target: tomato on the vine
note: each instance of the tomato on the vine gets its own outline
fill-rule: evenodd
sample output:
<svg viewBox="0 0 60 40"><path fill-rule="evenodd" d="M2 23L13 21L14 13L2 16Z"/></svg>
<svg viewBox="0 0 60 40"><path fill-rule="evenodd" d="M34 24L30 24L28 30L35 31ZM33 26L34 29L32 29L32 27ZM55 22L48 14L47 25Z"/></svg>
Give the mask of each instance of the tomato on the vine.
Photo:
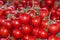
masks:
<svg viewBox="0 0 60 40"><path fill-rule="evenodd" d="M55 34L59 32L59 28L60 28L57 24L51 24L48 29L51 34Z"/></svg>

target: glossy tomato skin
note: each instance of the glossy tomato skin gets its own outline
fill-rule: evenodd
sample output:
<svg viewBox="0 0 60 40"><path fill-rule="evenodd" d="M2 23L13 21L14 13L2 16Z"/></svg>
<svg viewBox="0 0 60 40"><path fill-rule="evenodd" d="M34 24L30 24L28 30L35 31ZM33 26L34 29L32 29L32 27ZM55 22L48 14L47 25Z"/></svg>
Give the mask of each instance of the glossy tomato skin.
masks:
<svg viewBox="0 0 60 40"><path fill-rule="evenodd" d="M4 25L7 29L11 29L12 27L11 21L6 21L3 23L3 27Z"/></svg>
<svg viewBox="0 0 60 40"><path fill-rule="evenodd" d="M32 18L35 14L35 12L32 8L32 10L28 10L29 13L30 11L30 14L29 14Z"/></svg>
<svg viewBox="0 0 60 40"><path fill-rule="evenodd" d="M30 36L31 35L24 35L23 38L23 40L28 40Z"/></svg>
<svg viewBox="0 0 60 40"><path fill-rule="evenodd" d="M4 27L3 26L0 30L0 35L3 37L7 37L9 34L9 30Z"/></svg>
<svg viewBox="0 0 60 40"><path fill-rule="evenodd" d="M60 27L60 20L56 20L57 25Z"/></svg>
<svg viewBox="0 0 60 40"><path fill-rule="evenodd" d="M54 14L51 14L51 19L54 20L59 20L60 19L58 15Z"/></svg>
<svg viewBox="0 0 60 40"><path fill-rule="evenodd" d="M46 20L42 20L42 24L41 24L43 28L48 28L48 24L49 26L48 22L49 20L47 18Z"/></svg>
<svg viewBox="0 0 60 40"><path fill-rule="evenodd" d="M56 14L56 9L52 7L50 10L52 14Z"/></svg>
<svg viewBox="0 0 60 40"><path fill-rule="evenodd" d="M36 36L37 38L38 36L38 34L40 27L36 27L32 29L32 35Z"/></svg>
<svg viewBox="0 0 60 40"><path fill-rule="evenodd" d="M14 29L12 33L13 37L16 38L22 38L23 34L22 34L21 30L17 29Z"/></svg>
<svg viewBox="0 0 60 40"><path fill-rule="evenodd" d="M36 40L36 37L31 36L28 40Z"/></svg>
<svg viewBox="0 0 60 40"><path fill-rule="evenodd" d="M24 5L28 4L27 3L27 0L23 0L20 2Z"/></svg>
<svg viewBox="0 0 60 40"><path fill-rule="evenodd" d="M3 23L7 20L4 18L0 18L0 26L3 26Z"/></svg>
<svg viewBox="0 0 60 40"><path fill-rule="evenodd" d="M40 29L42 30L39 30L38 34L39 38L40 38L44 39L48 37L48 32L44 31L46 30Z"/></svg>
<svg viewBox="0 0 60 40"><path fill-rule="evenodd" d="M31 24L36 27L40 25L41 21L41 18L39 16L35 16L37 17L31 19Z"/></svg>
<svg viewBox="0 0 60 40"><path fill-rule="evenodd" d="M20 27L21 25L20 21L18 20L12 20L12 24L13 28L17 28L16 29Z"/></svg>
<svg viewBox="0 0 60 40"><path fill-rule="evenodd" d="M48 17L49 13L48 9L42 8L40 10L40 16L44 18L44 17Z"/></svg>
<svg viewBox="0 0 60 40"><path fill-rule="evenodd" d="M58 8L56 12L57 15L60 16L60 8Z"/></svg>
<svg viewBox="0 0 60 40"><path fill-rule="evenodd" d="M54 4L54 0L46 0L46 5L51 6Z"/></svg>
<svg viewBox="0 0 60 40"><path fill-rule="evenodd" d="M55 34L59 32L59 28L60 28L57 24L51 24L48 29L51 34Z"/></svg>
<svg viewBox="0 0 60 40"><path fill-rule="evenodd" d="M36 40L36 37L28 35L24 35L23 38L23 40Z"/></svg>
<svg viewBox="0 0 60 40"><path fill-rule="evenodd" d="M57 37L53 35L50 35L48 38L48 40L57 40Z"/></svg>
<svg viewBox="0 0 60 40"><path fill-rule="evenodd" d="M23 25L22 28L21 28L23 33L26 34L30 34L32 30L32 27L29 25Z"/></svg>
<svg viewBox="0 0 60 40"><path fill-rule="evenodd" d="M20 14L20 20L22 24L28 24L30 21L30 16L28 14L24 13L22 14Z"/></svg>

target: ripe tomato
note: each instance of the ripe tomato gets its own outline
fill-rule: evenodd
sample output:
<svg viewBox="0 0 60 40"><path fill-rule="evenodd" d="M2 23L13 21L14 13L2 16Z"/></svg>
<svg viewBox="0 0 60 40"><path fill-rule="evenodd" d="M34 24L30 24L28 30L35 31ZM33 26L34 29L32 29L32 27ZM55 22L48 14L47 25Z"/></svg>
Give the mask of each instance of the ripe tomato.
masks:
<svg viewBox="0 0 60 40"><path fill-rule="evenodd" d="M1 7L0 11L0 15L1 17L3 13L3 9Z"/></svg>
<svg viewBox="0 0 60 40"><path fill-rule="evenodd" d="M17 29L14 29L12 33L13 37L16 38L22 38L23 34L22 34L21 30Z"/></svg>
<svg viewBox="0 0 60 40"><path fill-rule="evenodd" d="M54 4L54 0L46 0L46 5L51 6Z"/></svg>
<svg viewBox="0 0 60 40"><path fill-rule="evenodd" d="M40 25L41 21L41 18L38 16L35 17L31 19L31 24L36 27Z"/></svg>
<svg viewBox="0 0 60 40"><path fill-rule="evenodd" d="M57 15L60 16L60 8L58 8L56 12Z"/></svg>
<svg viewBox="0 0 60 40"><path fill-rule="evenodd" d="M20 19L21 23L26 24L28 24L30 21L30 16L28 14L22 13L24 14L20 14Z"/></svg>
<svg viewBox="0 0 60 40"><path fill-rule="evenodd" d="M48 24L49 26L48 21L50 20L45 19L47 20L42 20L42 27L44 28L48 28Z"/></svg>
<svg viewBox="0 0 60 40"><path fill-rule="evenodd" d="M57 40L57 37L53 35L50 35L48 38L48 40Z"/></svg>
<svg viewBox="0 0 60 40"><path fill-rule="evenodd" d="M7 37L9 34L9 30L4 27L3 26L0 30L0 35L3 37Z"/></svg>
<svg viewBox="0 0 60 40"><path fill-rule="evenodd" d="M60 19L58 15L54 14L51 14L51 19L54 20L59 20Z"/></svg>
<svg viewBox="0 0 60 40"><path fill-rule="evenodd" d="M48 17L49 13L50 12L46 9L40 9L40 16L44 18L44 17Z"/></svg>
<svg viewBox="0 0 60 40"><path fill-rule="evenodd" d="M59 28L60 28L57 24L51 24L48 29L50 33L55 34L59 32Z"/></svg>
<svg viewBox="0 0 60 40"><path fill-rule="evenodd" d="M24 6L27 2L27 0L22 0L21 2Z"/></svg>
<svg viewBox="0 0 60 40"><path fill-rule="evenodd" d="M0 18L0 25L3 26L3 23L7 20L4 18Z"/></svg>
<svg viewBox="0 0 60 40"><path fill-rule="evenodd" d="M32 27L29 25L23 25L21 29L23 30L21 31L25 34L27 34L31 33L32 29L31 31Z"/></svg>
<svg viewBox="0 0 60 40"><path fill-rule="evenodd" d="M6 21L3 23L3 27L4 25L7 29L11 29L12 27L11 21Z"/></svg>
<svg viewBox="0 0 60 40"><path fill-rule="evenodd" d="M36 36L37 38L38 36L38 34L40 27L36 27L32 29L32 35Z"/></svg>
<svg viewBox="0 0 60 40"><path fill-rule="evenodd" d="M6 16L9 14L11 14L11 11L7 9L6 11L5 9L3 15Z"/></svg>
<svg viewBox="0 0 60 40"><path fill-rule="evenodd" d="M29 10L27 11L31 13L29 14L32 18L35 14L35 11L33 10Z"/></svg>
<svg viewBox="0 0 60 40"><path fill-rule="evenodd" d="M52 7L50 10L52 14L56 14L56 10Z"/></svg>
<svg viewBox="0 0 60 40"><path fill-rule="evenodd" d="M13 28L19 28L21 25L20 21L18 20L12 20L12 24Z"/></svg>
<svg viewBox="0 0 60 40"><path fill-rule="evenodd" d="M39 38L40 38L44 39L48 37L48 32L44 31L46 30L40 29L42 30L39 30L38 34Z"/></svg>
<svg viewBox="0 0 60 40"><path fill-rule="evenodd" d="M24 35L23 38L23 40L36 40L36 37L28 35Z"/></svg>

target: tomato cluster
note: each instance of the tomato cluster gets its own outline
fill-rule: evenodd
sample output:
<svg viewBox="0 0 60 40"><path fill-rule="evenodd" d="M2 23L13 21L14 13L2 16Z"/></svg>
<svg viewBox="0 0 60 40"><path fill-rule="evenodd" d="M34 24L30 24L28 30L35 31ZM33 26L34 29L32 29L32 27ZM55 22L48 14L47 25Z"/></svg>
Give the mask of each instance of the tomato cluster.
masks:
<svg viewBox="0 0 60 40"><path fill-rule="evenodd" d="M0 40L60 40L60 0L0 0Z"/></svg>

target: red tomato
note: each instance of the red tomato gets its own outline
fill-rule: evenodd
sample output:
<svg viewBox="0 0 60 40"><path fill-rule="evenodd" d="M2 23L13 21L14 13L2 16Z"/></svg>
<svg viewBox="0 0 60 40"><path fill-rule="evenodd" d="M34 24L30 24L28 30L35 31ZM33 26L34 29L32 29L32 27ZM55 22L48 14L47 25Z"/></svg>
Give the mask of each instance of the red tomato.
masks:
<svg viewBox="0 0 60 40"><path fill-rule="evenodd" d="M0 35L3 37L7 37L9 34L9 30L4 27L3 26L0 30Z"/></svg>
<svg viewBox="0 0 60 40"><path fill-rule="evenodd" d="M12 20L12 24L13 28L19 28L21 25L20 21L18 20Z"/></svg>
<svg viewBox="0 0 60 40"><path fill-rule="evenodd" d="M54 14L52 14L51 17L52 20L59 20L60 19L58 15Z"/></svg>
<svg viewBox="0 0 60 40"><path fill-rule="evenodd" d="M60 27L60 20L56 20L56 24Z"/></svg>
<svg viewBox="0 0 60 40"><path fill-rule="evenodd" d="M27 2L27 0L22 0L22 4L26 4Z"/></svg>
<svg viewBox="0 0 60 40"><path fill-rule="evenodd" d="M46 5L51 6L54 4L54 0L46 0Z"/></svg>
<svg viewBox="0 0 60 40"><path fill-rule="evenodd" d="M58 8L56 12L57 15L60 16L60 8Z"/></svg>
<svg viewBox="0 0 60 40"><path fill-rule="evenodd" d="M46 9L40 9L40 16L44 18L44 17L48 17L49 13L50 12Z"/></svg>
<svg viewBox="0 0 60 40"><path fill-rule="evenodd" d="M48 24L49 26L48 21L50 20L42 20L42 27L44 28L48 28Z"/></svg>
<svg viewBox="0 0 60 40"><path fill-rule="evenodd" d="M48 32L44 31L46 30L40 29L42 30L39 30L38 34L39 38L40 38L44 39L48 37Z"/></svg>
<svg viewBox="0 0 60 40"><path fill-rule="evenodd" d="M48 38L48 40L57 40L57 37L53 35L50 35Z"/></svg>
<svg viewBox="0 0 60 40"><path fill-rule="evenodd" d="M5 9L3 15L6 16L9 14L12 14L11 11L7 9L6 11Z"/></svg>
<svg viewBox="0 0 60 40"><path fill-rule="evenodd" d="M6 20L7 19L1 18L0 19L0 25L3 26L3 24Z"/></svg>
<svg viewBox="0 0 60 40"><path fill-rule="evenodd" d="M36 40L36 37L28 35L24 35L23 38L23 40Z"/></svg>
<svg viewBox="0 0 60 40"><path fill-rule="evenodd" d="M26 24L28 24L30 21L30 16L27 14L24 13L20 15L20 19L21 23Z"/></svg>
<svg viewBox="0 0 60 40"><path fill-rule="evenodd" d="M39 16L35 16L37 17L31 19L31 23L32 25L37 27L38 26L39 26L41 22L41 18Z"/></svg>
<svg viewBox="0 0 60 40"><path fill-rule="evenodd" d="M32 29L31 31L32 27L29 25L23 25L22 27L22 31L24 34L28 34L31 33Z"/></svg>
<svg viewBox="0 0 60 40"><path fill-rule="evenodd" d="M52 14L56 14L56 10L52 7L50 11L51 11Z"/></svg>
<svg viewBox="0 0 60 40"><path fill-rule="evenodd" d="M60 28L57 24L51 24L48 29L50 33L55 34L59 32L59 28Z"/></svg>
<svg viewBox="0 0 60 40"><path fill-rule="evenodd" d="M14 29L12 33L13 37L18 38L22 38L23 35L21 31L17 29Z"/></svg>
<svg viewBox="0 0 60 40"><path fill-rule="evenodd" d="M38 36L38 34L40 27L36 27L32 29L32 35L36 36L37 38Z"/></svg>
<svg viewBox="0 0 60 40"><path fill-rule="evenodd" d="M6 21L3 23L3 27L4 25L7 29L11 29L12 28L11 21Z"/></svg>
<svg viewBox="0 0 60 40"><path fill-rule="evenodd" d="M31 13L29 14L32 18L35 14L35 11L33 10L29 10L27 11Z"/></svg>

